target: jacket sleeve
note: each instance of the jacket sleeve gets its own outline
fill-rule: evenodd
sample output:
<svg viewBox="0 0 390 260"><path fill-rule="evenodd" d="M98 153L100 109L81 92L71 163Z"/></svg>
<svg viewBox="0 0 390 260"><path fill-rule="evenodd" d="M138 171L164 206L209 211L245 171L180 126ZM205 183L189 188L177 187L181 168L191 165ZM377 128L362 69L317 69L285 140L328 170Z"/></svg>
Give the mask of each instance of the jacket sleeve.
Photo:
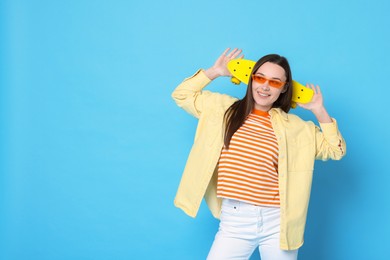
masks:
<svg viewBox="0 0 390 260"><path fill-rule="evenodd" d="M331 159L336 160L340 160L346 153L346 144L338 129L337 122L334 118L332 123L320 123L321 130L316 126L316 159L325 160Z"/></svg>
<svg viewBox="0 0 390 260"><path fill-rule="evenodd" d="M172 94L172 97L178 106L182 108L190 114L197 118L199 118L204 106L205 100L210 93L209 91L202 91L202 89L208 85L211 81L206 75L203 70L198 70L194 75L190 77L185 79L182 83L178 85Z"/></svg>

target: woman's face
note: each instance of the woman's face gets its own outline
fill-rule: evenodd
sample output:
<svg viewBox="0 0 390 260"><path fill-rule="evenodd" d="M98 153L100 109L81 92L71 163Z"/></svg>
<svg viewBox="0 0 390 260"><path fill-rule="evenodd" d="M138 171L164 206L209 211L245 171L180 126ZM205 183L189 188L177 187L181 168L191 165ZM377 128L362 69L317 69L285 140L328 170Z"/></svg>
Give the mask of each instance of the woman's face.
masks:
<svg viewBox="0 0 390 260"><path fill-rule="evenodd" d="M285 91L284 85L279 88L270 85L270 80L281 82L285 82L287 79L285 74L285 70L280 66L271 62L267 62L261 65L254 75L262 76L269 79L263 83L260 83L255 80L252 80L252 92L255 104L254 105L255 109L265 111L269 111L272 107L273 103L277 100L280 94Z"/></svg>

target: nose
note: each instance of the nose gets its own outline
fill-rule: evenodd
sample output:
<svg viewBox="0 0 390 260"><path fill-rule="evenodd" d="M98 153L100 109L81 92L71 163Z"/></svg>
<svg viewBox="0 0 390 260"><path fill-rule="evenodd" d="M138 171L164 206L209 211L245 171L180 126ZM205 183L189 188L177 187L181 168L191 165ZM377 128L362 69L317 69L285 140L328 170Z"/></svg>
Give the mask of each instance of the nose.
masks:
<svg viewBox="0 0 390 260"><path fill-rule="evenodd" d="M268 82L269 84L268 80L263 84L262 84L261 88L266 91L268 91L270 88Z"/></svg>

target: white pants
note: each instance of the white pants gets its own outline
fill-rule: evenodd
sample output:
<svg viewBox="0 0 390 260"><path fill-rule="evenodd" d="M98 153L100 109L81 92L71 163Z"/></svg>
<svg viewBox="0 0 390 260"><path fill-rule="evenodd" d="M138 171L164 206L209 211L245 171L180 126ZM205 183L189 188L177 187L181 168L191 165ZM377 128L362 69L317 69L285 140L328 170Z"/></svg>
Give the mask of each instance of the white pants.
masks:
<svg viewBox="0 0 390 260"><path fill-rule="evenodd" d="M223 199L221 218L220 225L214 241L207 258L208 260L237 259L249 259L253 252L258 246L260 254L262 260L297 260L298 250L292 250L286 251L280 249L280 208L272 207L265 207L257 206L234 200L227 199Z"/></svg>

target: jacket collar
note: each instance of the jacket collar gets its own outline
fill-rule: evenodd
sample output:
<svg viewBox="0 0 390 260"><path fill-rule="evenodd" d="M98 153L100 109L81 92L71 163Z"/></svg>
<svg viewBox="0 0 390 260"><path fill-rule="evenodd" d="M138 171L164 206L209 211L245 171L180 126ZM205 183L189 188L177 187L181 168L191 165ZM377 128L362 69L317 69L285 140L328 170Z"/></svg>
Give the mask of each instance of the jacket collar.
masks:
<svg viewBox="0 0 390 260"><path fill-rule="evenodd" d="M271 108L269 112L269 113L271 116L275 116L275 115L279 116L285 120L288 120L288 114L281 109L279 108Z"/></svg>

